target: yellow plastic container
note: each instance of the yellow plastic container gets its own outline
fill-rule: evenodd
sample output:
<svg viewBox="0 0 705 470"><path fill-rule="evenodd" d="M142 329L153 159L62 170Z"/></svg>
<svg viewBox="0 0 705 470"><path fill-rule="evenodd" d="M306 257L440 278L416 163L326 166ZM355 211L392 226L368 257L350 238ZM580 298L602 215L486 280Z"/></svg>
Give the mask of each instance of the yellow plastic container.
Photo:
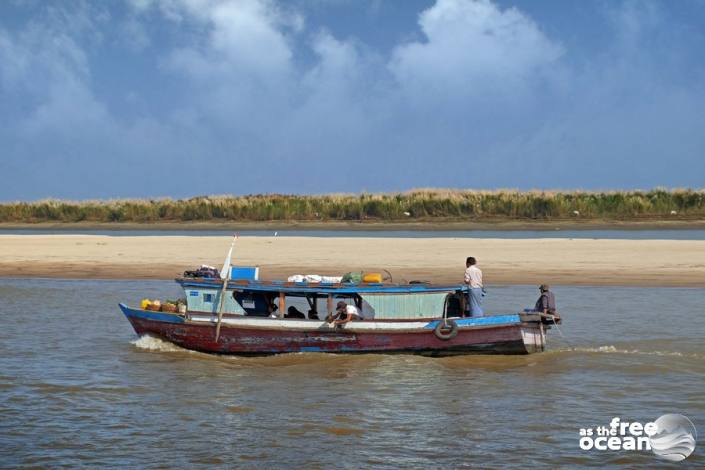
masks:
<svg viewBox="0 0 705 470"><path fill-rule="evenodd" d="M365 273L362 278L362 282L369 283L381 283L382 281L382 274L380 273Z"/></svg>
<svg viewBox="0 0 705 470"><path fill-rule="evenodd" d="M142 299L140 305L142 310L145 310L151 303L152 302L148 299Z"/></svg>

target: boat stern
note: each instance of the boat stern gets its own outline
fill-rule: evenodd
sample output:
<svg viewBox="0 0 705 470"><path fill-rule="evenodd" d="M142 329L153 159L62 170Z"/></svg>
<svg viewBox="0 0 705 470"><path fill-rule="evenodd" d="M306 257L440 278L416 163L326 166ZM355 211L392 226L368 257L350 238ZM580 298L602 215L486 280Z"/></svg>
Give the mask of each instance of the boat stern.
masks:
<svg viewBox="0 0 705 470"><path fill-rule="evenodd" d="M521 334L525 349L529 353L544 352L546 345L546 333L550 326L545 317L539 313L520 313L521 325Z"/></svg>

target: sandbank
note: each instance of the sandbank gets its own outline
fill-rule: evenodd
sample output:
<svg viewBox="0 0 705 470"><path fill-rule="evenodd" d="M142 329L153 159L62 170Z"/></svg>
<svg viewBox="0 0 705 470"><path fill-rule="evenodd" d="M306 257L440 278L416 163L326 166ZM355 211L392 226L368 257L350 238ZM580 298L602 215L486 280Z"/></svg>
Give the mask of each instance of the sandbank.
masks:
<svg viewBox="0 0 705 470"><path fill-rule="evenodd" d="M565 285L662 286L705 287L705 240L633 240L548 238L526 239L454 238L272 237L239 237L234 254L234 264L259 265L262 279L281 279L295 273L314 273L336 275L355 270L376 271L385 269L391 272L395 281L425 280L442 283L454 283L462 280L465 256L475 256L484 272L485 284L536 284L544 282ZM171 279L201 264L221 265L231 241L231 237L70 235L66 234L34 235L0 235L0 276L20 278L31 277L118 279Z"/></svg>

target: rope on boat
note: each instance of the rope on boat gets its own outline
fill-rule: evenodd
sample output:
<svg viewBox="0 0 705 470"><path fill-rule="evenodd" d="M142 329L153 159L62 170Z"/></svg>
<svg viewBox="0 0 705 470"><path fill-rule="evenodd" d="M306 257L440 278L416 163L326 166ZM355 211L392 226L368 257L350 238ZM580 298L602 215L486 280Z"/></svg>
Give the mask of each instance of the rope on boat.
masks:
<svg viewBox="0 0 705 470"><path fill-rule="evenodd" d="M575 348L572 344L565 336L562 332L557 323L555 319L555 315L549 314L544 314L547 316L552 320L556 329L561 337L568 345L571 349L575 349Z"/></svg>
<svg viewBox="0 0 705 470"><path fill-rule="evenodd" d="M388 279L390 283L393 282L393 277L390 271L386 270L387 269L382 269L382 271L386 273L388 275Z"/></svg>

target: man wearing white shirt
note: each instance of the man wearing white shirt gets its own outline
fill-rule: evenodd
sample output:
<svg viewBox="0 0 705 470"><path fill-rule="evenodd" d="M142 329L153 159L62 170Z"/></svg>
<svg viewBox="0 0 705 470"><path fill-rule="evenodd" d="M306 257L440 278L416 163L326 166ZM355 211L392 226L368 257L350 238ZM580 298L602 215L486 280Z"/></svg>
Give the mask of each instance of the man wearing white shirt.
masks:
<svg viewBox="0 0 705 470"><path fill-rule="evenodd" d="M354 305L349 305L342 301L337 304L336 310L337 314L337 318L334 322L334 326L339 326L352 321L360 320L361 317L357 309Z"/></svg>
<svg viewBox="0 0 705 470"><path fill-rule="evenodd" d="M467 309L470 317L483 316L483 311L481 306L482 302L483 289L482 272L477 266L477 260L473 257L468 257L466 260L466 269L464 277L464 282L469 286L468 299L468 304Z"/></svg>

